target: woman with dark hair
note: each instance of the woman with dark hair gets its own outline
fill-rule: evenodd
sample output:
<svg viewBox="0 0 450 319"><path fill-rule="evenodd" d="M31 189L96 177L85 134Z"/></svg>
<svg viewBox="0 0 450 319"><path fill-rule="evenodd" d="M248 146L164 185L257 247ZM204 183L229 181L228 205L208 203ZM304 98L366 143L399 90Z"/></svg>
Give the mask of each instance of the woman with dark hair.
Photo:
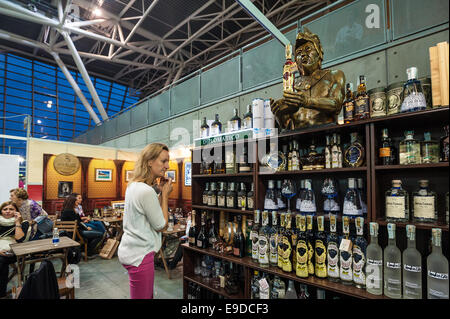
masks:
<svg viewBox="0 0 450 319"><path fill-rule="evenodd" d="M91 220L90 216L86 216L83 211L83 208L81 204L82 202L82 197L80 194L76 193L72 193L71 196L74 196L76 199L76 203L75 212L80 216L82 221L86 224L86 226L90 227L94 230L101 231L104 235L106 231L106 230L102 222L100 221Z"/></svg>
<svg viewBox="0 0 450 319"><path fill-rule="evenodd" d="M103 233L92 229L92 228L85 225L81 219L79 213L78 215L75 211L77 199L76 196L69 195L64 201L62 210L61 215L61 221L78 221L78 230L81 235L88 243L88 257L95 257L96 251L100 242L103 237Z"/></svg>

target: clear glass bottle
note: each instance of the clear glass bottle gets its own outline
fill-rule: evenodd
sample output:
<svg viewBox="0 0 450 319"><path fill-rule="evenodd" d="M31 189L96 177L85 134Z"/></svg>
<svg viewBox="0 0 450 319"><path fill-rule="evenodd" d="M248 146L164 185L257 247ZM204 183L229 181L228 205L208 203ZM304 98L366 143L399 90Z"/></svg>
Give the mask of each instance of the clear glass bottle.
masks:
<svg viewBox="0 0 450 319"><path fill-rule="evenodd" d="M439 228L432 228L432 252L427 258L427 299L449 299L449 276L448 260L442 253L442 244L441 240L442 236L442 230Z"/></svg>
<svg viewBox="0 0 450 319"><path fill-rule="evenodd" d="M325 179L322 185L321 192L325 199L323 205L323 211L326 216L339 215L340 211L340 207L338 195L338 184L336 180L332 178L325 178Z"/></svg>
<svg viewBox="0 0 450 319"><path fill-rule="evenodd" d="M269 276L266 272L262 272L262 275L259 281L260 293L260 299L270 299L271 292L272 288L272 282L269 277Z"/></svg>
<svg viewBox="0 0 450 319"><path fill-rule="evenodd" d="M254 208L254 185L252 181L251 186L251 187L248 193L247 194L247 206L248 210L253 210Z"/></svg>
<svg viewBox="0 0 450 319"><path fill-rule="evenodd" d="M300 184L298 194L296 201L296 210L299 211L300 211L301 203L301 195L303 190L304 192L305 186L305 180L300 180Z"/></svg>
<svg viewBox="0 0 450 319"><path fill-rule="evenodd" d="M206 224L205 219L205 213L202 213L201 220L201 225L200 230L198 234L196 242L198 248L207 248L208 241L207 243L206 229L205 224Z"/></svg>
<svg viewBox="0 0 450 319"><path fill-rule="evenodd" d="M317 210L315 197L314 192L312 188L312 180L310 179L306 179L305 181L304 179L305 187L300 195L301 201L299 210L301 214L310 215L315 215Z"/></svg>
<svg viewBox="0 0 450 319"><path fill-rule="evenodd" d="M233 117L229 120L228 125L228 131L230 132L239 131L241 128L241 120L238 114L238 109L236 108L234 108L233 113Z"/></svg>
<svg viewBox="0 0 450 319"><path fill-rule="evenodd" d="M396 150L388 133L388 129L385 127L382 131L382 138L379 149L379 164L382 165L394 165L396 162Z"/></svg>
<svg viewBox="0 0 450 319"><path fill-rule="evenodd" d="M222 124L219 119L219 115L217 114L215 114L215 121L211 124L210 131L210 136L214 136L218 135L222 133Z"/></svg>
<svg viewBox="0 0 450 319"><path fill-rule="evenodd" d="M208 235L209 247L213 248L211 249L216 249L216 245L219 240L219 238L217 234L215 223L214 213L212 213L211 224L210 228L209 229Z"/></svg>
<svg viewBox="0 0 450 319"><path fill-rule="evenodd" d="M210 129L208 124L207 123L206 117L204 117L203 120L203 122L200 129L201 131L200 137L203 138L208 138L209 136L209 129Z"/></svg>
<svg viewBox="0 0 450 319"><path fill-rule="evenodd" d="M358 87L356 96L355 101L355 119L356 121L360 120L367 119L370 117L370 107L369 96L366 90L366 78L363 74L359 78L360 83Z"/></svg>
<svg viewBox="0 0 450 319"><path fill-rule="evenodd" d="M217 206L220 207L226 207L226 183L224 182L220 182L219 185L219 190L217 193Z"/></svg>
<svg viewBox="0 0 450 319"><path fill-rule="evenodd" d="M332 168L342 168L342 160L343 162L342 155L342 151L340 143L340 139L338 135L335 133L333 134L331 151L332 161Z"/></svg>
<svg viewBox="0 0 450 319"><path fill-rule="evenodd" d="M208 206L208 201L209 187L209 183L207 183L209 182L205 183L205 189L202 195L202 204L206 206Z"/></svg>
<svg viewBox="0 0 450 319"><path fill-rule="evenodd" d="M269 265L270 246L269 242L270 238L270 234L269 232L270 228L268 224L269 220L268 212L269 211L265 210L262 213L262 226L259 230L259 240L258 244L259 250L259 265L262 267L268 267Z"/></svg>
<svg viewBox="0 0 450 319"><path fill-rule="evenodd" d="M254 213L254 219L252 229L250 233L251 241L252 239L252 261L257 262L259 261L259 248L258 244L259 240L260 218L260 210L255 210Z"/></svg>
<svg viewBox="0 0 450 319"><path fill-rule="evenodd" d="M387 227L388 233L388 244L383 253L384 265L384 293L386 297L397 299L402 299L402 259L401 261L402 256L401 252L396 243L396 225L392 223L388 223Z"/></svg>
<svg viewBox="0 0 450 319"><path fill-rule="evenodd" d="M275 189L276 197L276 201L278 208L278 210L281 210L286 208L286 205L284 196L282 196L281 190L282 186L282 182L281 180L277 180L276 183L276 191Z"/></svg>
<svg viewBox="0 0 450 319"><path fill-rule="evenodd" d="M347 285L351 285L353 282L352 259L352 251L350 245L350 250L344 250L340 248L339 250L340 280L343 284ZM343 239L351 241L350 236L350 220L348 216L342 216L342 223L343 237L341 240L341 244Z"/></svg>
<svg viewBox="0 0 450 319"><path fill-rule="evenodd" d="M445 135L440 138L440 161L443 162L448 162L449 160L449 125L445 125L444 128Z"/></svg>
<svg viewBox="0 0 450 319"><path fill-rule="evenodd" d="M416 227L413 225L407 225L406 228L407 244L407 248L403 251L402 255L403 265L403 299L422 299L422 257L420 253L416 248Z"/></svg>
<svg viewBox="0 0 450 319"><path fill-rule="evenodd" d="M276 197L275 184L274 180L269 180L268 183L268 188L266 191L264 203L264 210L277 210L278 208L277 198Z"/></svg>
<svg viewBox="0 0 450 319"><path fill-rule="evenodd" d="M429 188L429 180L419 180L419 189L413 193L413 217L415 222L423 222L436 223L438 222L437 205L437 194Z"/></svg>
<svg viewBox="0 0 450 319"><path fill-rule="evenodd" d="M210 189L208 195L208 206L215 207L217 206L217 196L216 187L216 183L212 182L210 185Z"/></svg>
<svg viewBox="0 0 450 319"><path fill-rule="evenodd" d="M409 195L407 191L402 188L402 184L401 180L392 180L392 188L386 191L385 198L386 220L390 222L409 222Z"/></svg>
<svg viewBox="0 0 450 319"><path fill-rule="evenodd" d="M291 162L291 170L294 171L300 170L301 166L300 163L300 159L298 142L295 139L293 142L293 146Z"/></svg>
<svg viewBox="0 0 450 319"><path fill-rule="evenodd" d="M429 132L425 132L424 135L424 141L421 142L421 163L426 164L434 163L438 163L439 161L439 143L436 141L431 139L431 133Z"/></svg>
<svg viewBox="0 0 450 319"><path fill-rule="evenodd" d="M284 281L280 279L280 277L276 275L274 277L272 291L271 295L271 299L283 299L285 298L286 290L286 286Z"/></svg>
<svg viewBox="0 0 450 319"><path fill-rule="evenodd" d="M229 146L225 146L225 170L226 174L234 174L238 173L238 164L236 160L236 153L233 145Z"/></svg>
<svg viewBox="0 0 450 319"><path fill-rule="evenodd" d="M229 208L235 209L237 206L237 194L235 188L235 184L234 182L230 182L229 185L228 190L226 196L226 207Z"/></svg>
<svg viewBox="0 0 450 319"><path fill-rule="evenodd" d="M326 262L327 252L327 238L326 234L324 230L324 216L317 216L317 232L315 238L315 276L319 278L327 278L327 266Z"/></svg>
<svg viewBox="0 0 450 319"><path fill-rule="evenodd" d="M405 139L400 142L399 147L399 164L402 165L421 164L421 150L419 141L414 139L414 130L410 130L405 132Z"/></svg>
<svg viewBox="0 0 450 319"><path fill-rule="evenodd" d="M352 258L353 280L354 285L358 288L366 288L366 256L367 242L364 236L364 217L357 217L355 220L356 232L357 236L354 242L352 254Z"/></svg>
<svg viewBox="0 0 450 319"><path fill-rule="evenodd" d="M328 134L326 137L326 144L324 152L325 158L325 168L328 169L332 168L331 164L332 162L331 143L331 138Z"/></svg>
<svg viewBox="0 0 450 319"><path fill-rule="evenodd" d="M426 100L421 83L417 78L418 71L416 67L411 67L406 70L408 81L404 84L403 88L402 97L401 112L410 112L424 110L427 108Z"/></svg>
<svg viewBox="0 0 450 319"><path fill-rule="evenodd" d="M369 225L370 229L370 242L367 248L366 255L367 259L366 272L366 292L376 295L383 295L383 253L382 249L378 243L378 230L379 228L378 223L372 221Z"/></svg>
<svg viewBox="0 0 450 319"><path fill-rule="evenodd" d="M358 178L357 181L357 188L361 203L363 216L367 216L367 193L364 188L364 182L363 178Z"/></svg>
<svg viewBox="0 0 450 319"><path fill-rule="evenodd" d="M285 295L285 299L298 299L297 293L295 288L294 283L292 280L289 280L288 283L288 287Z"/></svg>
<svg viewBox="0 0 450 319"><path fill-rule="evenodd" d="M344 162L347 167L360 167L364 165L365 161L365 149L357 132L354 132L350 134L351 138L350 144L347 148L344 153Z"/></svg>
<svg viewBox="0 0 450 319"><path fill-rule="evenodd" d="M295 271L297 276L301 278L308 278L309 274L308 267L308 251L306 231L306 216L298 214L296 216L297 239L296 254L297 261L296 259L296 267Z"/></svg>
<svg viewBox="0 0 450 319"><path fill-rule="evenodd" d="M277 211L272 211L271 214L272 227L269 230L270 251L269 260L270 265L276 267L278 263L278 237L277 216Z"/></svg>
<svg viewBox="0 0 450 319"><path fill-rule="evenodd" d="M355 178L348 178L348 188L345 195L344 199L343 208L343 215L345 216L354 217L361 216L363 215L362 208L359 195L356 186L356 182Z"/></svg>
<svg viewBox="0 0 450 319"><path fill-rule="evenodd" d="M343 101L344 115L344 124L348 124L354 121L355 117L355 101L353 95L353 83L347 83L346 86L346 97L344 103Z"/></svg>
<svg viewBox="0 0 450 319"><path fill-rule="evenodd" d="M240 182L240 188L237 194L237 205L239 209L245 210L247 207L247 193L245 183Z"/></svg>
<svg viewBox="0 0 450 319"><path fill-rule="evenodd" d="M242 124L244 129L249 129L253 128L253 119L252 110L252 105L247 105L247 109L245 114L244 115Z"/></svg>
<svg viewBox="0 0 450 319"><path fill-rule="evenodd" d="M327 240L327 269L328 279L333 282L339 282L339 239L337 235L337 219L336 215L330 215L330 229Z"/></svg>

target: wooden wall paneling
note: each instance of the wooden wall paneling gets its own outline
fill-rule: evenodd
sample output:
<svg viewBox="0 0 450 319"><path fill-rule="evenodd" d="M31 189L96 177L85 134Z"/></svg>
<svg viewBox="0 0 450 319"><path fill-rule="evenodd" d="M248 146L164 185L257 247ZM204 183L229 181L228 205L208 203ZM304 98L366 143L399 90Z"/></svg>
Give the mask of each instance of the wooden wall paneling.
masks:
<svg viewBox="0 0 450 319"><path fill-rule="evenodd" d="M122 185L123 181L122 176L122 169L125 162L125 160L114 160L114 162L116 166L116 176L117 180L116 187L116 199L121 199L122 197Z"/></svg>
<svg viewBox="0 0 450 319"><path fill-rule="evenodd" d="M90 157L77 157L80 161L82 171L82 175L81 188L82 189L81 194L83 199L82 206L84 211L87 212L91 209L88 208L88 201L87 203L88 197L88 179L89 171L88 169L90 162L93 159Z"/></svg>

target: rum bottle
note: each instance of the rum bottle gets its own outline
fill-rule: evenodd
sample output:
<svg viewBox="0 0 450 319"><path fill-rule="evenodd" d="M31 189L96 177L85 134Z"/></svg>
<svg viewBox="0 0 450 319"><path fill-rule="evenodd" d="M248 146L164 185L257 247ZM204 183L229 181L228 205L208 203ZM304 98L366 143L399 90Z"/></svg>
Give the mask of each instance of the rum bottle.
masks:
<svg viewBox="0 0 450 319"><path fill-rule="evenodd" d="M385 128L382 131L382 137L381 144L379 150L379 157L380 165L394 165L396 162L396 151L391 140L391 139L388 134L388 130L389 129Z"/></svg>
<svg viewBox="0 0 450 319"><path fill-rule="evenodd" d="M442 236L442 230L439 228L432 228L432 252L427 258L427 299L449 299L449 274L448 261L446 257L442 254L442 244L441 240Z"/></svg>
<svg viewBox="0 0 450 319"><path fill-rule="evenodd" d="M422 256L416 248L416 227L413 225L406 225L407 245L407 249L404 250L402 254L403 266L403 299L422 299Z"/></svg>
<svg viewBox="0 0 450 319"><path fill-rule="evenodd" d="M331 214L329 218L330 220L330 231L327 240L327 271L329 281L338 282L339 280L339 239L336 233L337 231L337 219L336 215Z"/></svg>
<svg viewBox="0 0 450 319"><path fill-rule="evenodd" d="M369 224L370 230L370 243L367 247L367 251L366 280L366 290L370 293L376 295L383 295L383 253L382 249L378 243L378 230L379 226L376 222L372 222Z"/></svg>
<svg viewBox="0 0 450 319"><path fill-rule="evenodd" d="M401 258L402 256L400 250L396 244L396 225L392 223L388 223L387 227L388 233L388 246L384 250L383 254L384 264L384 294L388 297L398 299L402 299L402 272L401 267L402 263Z"/></svg>
<svg viewBox="0 0 450 319"><path fill-rule="evenodd" d="M200 129L201 129L201 132L200 137L203 138L208 138L209 136L209 129L210 129L208 124L207 123L206 117L204 117L203 120L203 122Z"/></svg>
<svg viewBox="0 0 450 319"><path fill-rule="evenodd" d="M360 79L360 83L357 90L357 93L355 101L355 120L359 120L368 119L370 114L370 107L369 96L366 91L366 80L365 76L362 75L358 78Z"/></svg>
<svg viewBox="0 0 450 319"><path fill-rule="evenodd" d="M353 83L347 83L346 86L346 97L344 103L343 101L344 115L344 124L348 124L354 121L355 119L355 101L353 97Z"/></svg>
<svg viewBox="0 0 450 319"><path fill-rule="evenodd" d="M269 232L270 238L270 252L269 261L271 266L275 266L275 268L278 264L278 238L277 217L277 211L273 211L271 212L272 220L272 227L271 227Z"/></svg>
<svg viewBox="0 0 450 319"><path fill-rule="evenodd" d="M327 278L327 266L326 262L327 252L327 237L324 230L324 216L317 216L317 226L318 230L315 239L315 276L319 278Z"/></svg>
<svg viewBox="0 0 450 319"><path fill-rule="evenodd" d="M354 242L352 254L353 264L352 262L353 274L353 281L354 285L358 288L366 288L366 275L365 271L366 265L366 256L367 240L363 237L364 223L364 217L356 217L355 222L357 236Z"/></svg>
<svg viewBox="0 0 450 319"><path fill-rule="evenodd" d="M347 167L360 167L364 164L365 158L365 150L363 145L357 132L354 132L350 134L351 138L350 144L345 151L344 156L344 161Z"/></svg>

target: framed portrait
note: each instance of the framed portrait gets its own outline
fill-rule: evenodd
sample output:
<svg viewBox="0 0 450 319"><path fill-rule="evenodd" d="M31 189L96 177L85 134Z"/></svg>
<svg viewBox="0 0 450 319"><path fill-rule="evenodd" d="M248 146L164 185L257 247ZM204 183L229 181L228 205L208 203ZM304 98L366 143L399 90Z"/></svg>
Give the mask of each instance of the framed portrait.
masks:
<svg viewBox="0 0 450 319"><path fill-rule="evenodd" d="M125 206L125 202L123 201L111 201L111 205L113 209L116 209L123 210Z"/></svg>
<svg viewBox="0 0 450 319"><path fill-rule="evenodd" d="M96 181L112 181L112 169L96 169L95 180Z"/></svg>
<svg viewBox="0 0 450 319"><path fill-rule="evenodd" d="M176 182L176 171L174 170L170 170L166 171L166 178L171 178L173 183Z"/></svg>
<svg viewBox="0 0 450 319"><path fill-rule="evenodd" d="M59 181L58 184L58 198L64 198L71 194L73 191L73 182L69 181Z"/></svg>
<svg viewBox="0 0 450 319"><path fill-rule="evenodd" d="M185 168L184 173L185 171L184 182L184 186L191 186L191 173L192 163L190 162L186 162L185 164Z"/></svg>
<svg viewBox="0 0 450 319"><path fill-rule="evenodd" d="M125 181L128 182L130 181L133 176L133 170L126 170L125 173Z"/></svg>

